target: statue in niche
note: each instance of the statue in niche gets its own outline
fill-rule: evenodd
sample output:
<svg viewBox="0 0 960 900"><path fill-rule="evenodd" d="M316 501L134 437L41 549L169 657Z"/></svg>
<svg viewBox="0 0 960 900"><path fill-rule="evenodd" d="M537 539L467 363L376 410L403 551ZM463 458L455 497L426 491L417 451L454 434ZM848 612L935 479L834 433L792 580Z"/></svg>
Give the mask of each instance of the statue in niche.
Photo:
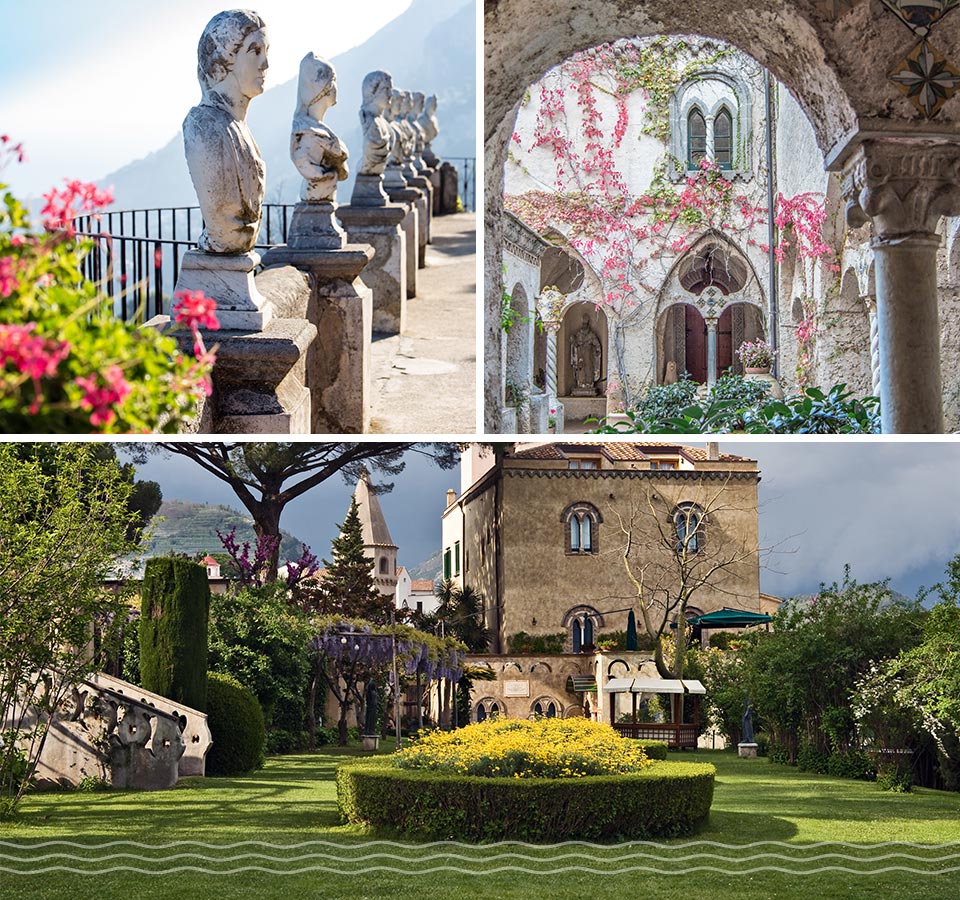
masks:
<svg viewBox="0 0 960 900"><path fill-rule="evenodd" d="M304 177L304 184L301 190L301 199L308 201L335 202L337 182L348 178L347 158L349 154L347 148L337 135L323 123L324 114L337 102L337 85L335 71L329 63L309 52L301 61L298 86L298 101L291 132L290 154L295 167Z"/></svg>
<svg viewBox="0 0 960 900"><path fill-rule="evenodd" d="M377 70L366 74L362 84L362 104L360 112L360 122L364 143L362 160L358 168L358 175L371 176L382 175L386 166L394 139L393 131L384 115L391 101L393 88L391 75L384 71Z"/></svg>
<svg viewBox="0 0 960 900"><path fill-rule="evenodd" d="M579 396L597 396L596 384L601 378L602 350L599 337L590 325L589 315L584 313L581 327L570 339L570 363L574 371L575 385L573 393Z"/></svg>
<svg viewBox="0 0 960 900"><path fill-rule="evenodd" d="M668 385L675 384L679 381L676 361L672 360L668 360L666 364L666 369L663 384Z"/></svg>
<svg viewBox="0 0 960 900"><path fill-rule="evenodd" d="M431 146L432 141L436 138L439 132L439 127L436 114L438 100L436 95L432 95L426 98L424 110L418 119L419 123L423 130L425 142L423 152L423 158L427 165L435 168L439 163L439 159L434 153Z"/></svg>
<svg viewBox="0 0 960 900"><path fill-rule="evenodd" d="M198 47L198 75L203 98L187 115L183 124L185 155L205 225L198 241L200 251L216 254L243 254L252 251L259 231L265 183L265 165L246 121L247 110L251 99L263 92L269 44L263 19L249 10L227 10L214 16L203 31Z"/></svg>

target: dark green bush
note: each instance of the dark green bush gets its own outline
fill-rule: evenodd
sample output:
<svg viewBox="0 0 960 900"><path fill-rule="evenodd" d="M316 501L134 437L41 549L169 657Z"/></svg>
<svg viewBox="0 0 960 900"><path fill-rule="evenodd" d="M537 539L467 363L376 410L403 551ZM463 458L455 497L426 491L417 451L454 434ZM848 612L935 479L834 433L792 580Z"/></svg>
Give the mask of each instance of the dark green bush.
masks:
<svg viewBox="0 0 960 900"><path fill-rule="evenodd" d="M282 729L271 729L266 734L265 752L269 755L277 755L301 752L307 750L309 746L309 734L305 731L294 732Z"/></svg>
<svg viewBox="0 0 960 900"><path fill-rule="evenodd" d="M768 745L768 757L770 762L785 765L792 765L790 750L786 746L770 741Z"/></svg>
<svg viewBox="0 0 960 900"><path fill-rule="evenodd" d="M535 653L558 654L563 652L566 637L564 633L545 635L530 635L522 631L507 637L508 652L512 654Z"/></svg>
<svg viewBox="0 0 960 900"><path fill-rule="evenodd" d="M246 773L263 766L266 736L262 709L253 693L230 676L211 672L208 679L207 700L208 721L213 742L206 759L206 775L228 776Z"/></svg>
<svg viewBox="0 0 960 900"><path fill-rule="evenodd" d="M827 769L828 755L821 752L811 743L804 740L800 744L797 755L797 766L800 771L805 771L820 774L827 774Z"/></svg>
<svg viewBox="0 0 960 900"><path fill-rule="evenodd" d="M666 742L654 740L639 740L638 742L642 747L647 757L652 760L658 760L662 761L667 759L667 753L668 747Z"/></svg>
<svg viewBox="0 0 960 900"><path fill-rule="evenodd" d="M615 646L611 649L617 651L626 651L626 644L627 636L626 631L616 631L612 632L605 632L597 635L596 642L598 647L605 642L613 642ZM655 649L656 641L648 634L644 631L640 630L637 634L637 650L646 651Z"/></svg>
<svg viewBox="0 0 960 900"><path fill-rule="evenodd" d="M175 557L163 557L147 560L142 587L139 632L141 686L173 701L201 711L206 711L208 631L210 592L205 568L189 560Z"/></svg>
<svg viewBox="0 0 960 900"><path fill-rule="evenodd" d="M637 774L560 779L534 778L491 778L442 775L426 771L395 768L388 759L372 758L339 766L337 773L338 803L343 820L435 838L477 841L510 839L537 842L576 840L642 839L688 835L707 819L713 796L715 768L707 764L658 762Z"/></svg>
<svg viewBox="0 0 960 900"><path fill-rule="evenodd" d="M857 780L872 781L876 778L876 770L874 765L865 754L855 751L845 753L837 752L831 754L827 760L827 774L835 776Z"/></svg>

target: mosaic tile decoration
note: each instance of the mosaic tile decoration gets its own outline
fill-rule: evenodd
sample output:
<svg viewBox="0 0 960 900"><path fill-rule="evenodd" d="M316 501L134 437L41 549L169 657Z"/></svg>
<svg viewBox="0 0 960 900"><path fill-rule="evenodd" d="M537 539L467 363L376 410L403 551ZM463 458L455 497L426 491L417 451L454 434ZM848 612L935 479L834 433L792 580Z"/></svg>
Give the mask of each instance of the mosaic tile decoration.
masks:
<svg viewBox="0 0 960 900"><path fill-rule="evenodd" d="M952 65L928 41L923 40L888 76L928 119L934 117L945 101L955 95L960 87L960 71Z"/></svg>
<svg viewBox="0 0 960 900"><path fill-rule="evenodd" d="M960 0L879 0L886 7L919 37L926 38L934 24L960 5Z"/></svg>

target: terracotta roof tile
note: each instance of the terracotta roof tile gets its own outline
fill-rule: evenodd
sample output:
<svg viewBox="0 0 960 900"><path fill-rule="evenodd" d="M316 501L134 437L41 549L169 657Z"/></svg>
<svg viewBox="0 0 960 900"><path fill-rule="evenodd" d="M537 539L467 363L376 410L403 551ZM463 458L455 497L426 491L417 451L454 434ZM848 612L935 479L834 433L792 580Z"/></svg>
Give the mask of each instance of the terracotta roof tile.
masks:
<svg viewBox="0 0 960 900"><path fill-rule="evenodd" d="M411 591L428 592L433 592L434 586L434 581L430 580L412 580L411 585Z"/></svg>
<svg viewBox="0 0 960 900"><path fill-rule="evenodd" d="M565 441L539 444L511 453L510 458L529 460L564 460L570 455L561 448L571 450L596 448L601 449L611 458L620 461L644 461L649 459L651 449L654 453L666 451L682 452L684 456L695 461L707 461L707 451L703 448L678 444L673 442L644 440L640 441L601 442L595 441ZM720 453L720 461L730 462L753 461L746 457Z"/></svg>

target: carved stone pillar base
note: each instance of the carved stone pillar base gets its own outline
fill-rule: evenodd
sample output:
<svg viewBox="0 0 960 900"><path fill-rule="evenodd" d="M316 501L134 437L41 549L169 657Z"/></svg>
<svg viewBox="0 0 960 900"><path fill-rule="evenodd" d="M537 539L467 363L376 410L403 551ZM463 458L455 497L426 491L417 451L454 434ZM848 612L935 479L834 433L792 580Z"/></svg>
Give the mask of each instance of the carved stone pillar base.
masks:
<svg viewBox="0 0 960 900"><path fill-rule="evenodd" d="M375 251L374 257L362 272L362 280L372 291L373 301L372 326L374 332L390 334L402 333L405 326L407 294L406 283L407 272L406 247L402 224L409 210L402 204L391 204L383 207L346 206L338 208L338 216L345 227L351 243L371 245Z"/></svg>
<svg viewBox="0 0 960 900"><path fill-rule="evenodd" d="M431 224L433 212L433 188L428 176L424 175L418 174L414 176L407 176L408 185L420 189L425 196L425 201L423 207L424 216L423 217L425 223L422 227L424 231L425 237L424 244L432 243L431 228Z"/></svg>
<svg viewBox="0 0 960 900"><path fill-rule="evenodd" d="M256 287L253 273L260 261L260 256L255 252L236 255L217 255L190 249L183 255L179 275L173 293L184 291L200 291L217 302L216 315L223 331L259 332L270 322L273 314L272 308Z"/></svg>
<svg viewBox="0 0 960 900"><path fill-rule="evenodd" d="M407 211L401 226L405 238L407 274L406 281L407 299L416 297L418 279L417 275L419 254L419 212L415 201L421 193L412 188L394 189L384 185L392 203L403 205Z"/></svg>
<svg viewBox="0 0 960 900"><path fill-rule="evenodd" d="M335 214L337 209L336 203L319 201L304 201L297 204L292 214L288 231L287 244L290 248L303 249L315 249L332 250L341 249L347 244L347 235L340 226Z"/></svg>
<svg viewBox="0 0 960 900"><path fill-rule="evenodd" d="M432 215L436 216L441 214L441 175L438 167L431 169L429 177L431 182L432 190L433 202Z"/></svg>
<svg viewBox="0 0 960 900"><path fill-rule="evenodd" d="M316 328L318 335L314 351L307 361L307 382L312 400L311 429L313 433L361 433L369 427L371 326L372 322L372 292L358 278L375 253L371 246L349 244L341 250L304 250L287 247L274 248L265 255L264 261L267 266L293 266L310 276L311 290L305 316Z"/></svg>
<svg viewBox="0 0 960 900"><path fill-rule="evenodd" d="M457 212L457 202L459 194L459 177L457 169L450 162L445 162L440 166L441 184L441 193L440 210L441 214L451 214Z"/></svg>
<svg viewBox="0 0 960 900"><path fill-rule="evenodd" d="M408 243L408 255L412 255L417 268L425 268L425 252L427 241L427 197L420 188L410 186L400 189L384 184L391 201L411 204L416 209L417 217L417 228L414 233L415 243ZM416 253L411 249L416 246Z"/></svg>
<svg viewBox="0 0 960 900"><path fill-rule="evenodd" d="M367 175L357 174L351 199L351 206L377 207L384 206L389 202L389 198L383 188L383 175Z"/></svg>

